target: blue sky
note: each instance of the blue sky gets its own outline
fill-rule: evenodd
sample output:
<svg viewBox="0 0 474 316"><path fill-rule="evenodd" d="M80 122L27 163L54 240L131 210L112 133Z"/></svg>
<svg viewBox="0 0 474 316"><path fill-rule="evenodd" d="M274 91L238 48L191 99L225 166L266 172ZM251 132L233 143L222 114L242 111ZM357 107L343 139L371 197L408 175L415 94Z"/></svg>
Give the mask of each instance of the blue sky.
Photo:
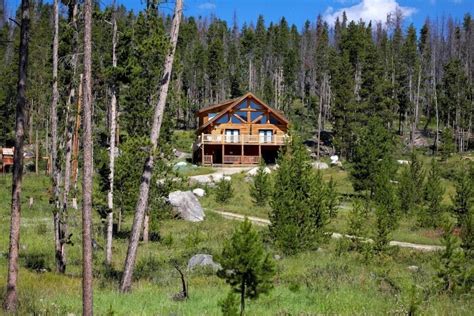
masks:
<svg viewBox="0 0 474 316"><path fill-rule="evenodd" d="M349 18L357 20L361 18L365 20L385 20L386 14L398 7L404 12L406 22L413 23L419 28L427 16L440 18L450 16L461 20L466 12L474 13L474 0L185 0L185 16L208 16L213 15L231 22L235 13L239 24L255 22L259 14L264 15L266 22L277 21L284 15L290 24L294 23L300 28L306 20L314 21L320 13L330 24L344 9L348 14ZM136 11L144 7L145 0L116 0L118 4L123 4L127 7ZM172 13L173 3L162 5L162 11ZM18 5L19 0L6 0L10 10ZM111 4L113 0L100 0L103 5Z"/></svg>

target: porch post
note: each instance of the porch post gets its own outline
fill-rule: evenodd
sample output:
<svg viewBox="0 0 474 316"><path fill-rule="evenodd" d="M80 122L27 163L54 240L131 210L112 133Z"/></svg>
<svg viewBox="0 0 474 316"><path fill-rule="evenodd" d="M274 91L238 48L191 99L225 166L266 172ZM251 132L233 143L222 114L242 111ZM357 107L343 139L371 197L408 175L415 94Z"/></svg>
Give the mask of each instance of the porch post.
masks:
<svg viewBox="0 0 474 316"><path fill-rule="evenodd" d="M259 145L259 160L263 159L262 158L261 150L261 146L259 143L258 147ZM260 164L260 161L259 162Z"/></svg>
<svg viewBox="0 0 474 316"><path fill-rule="evenodd" d="M244 159L244 148L243 135L240 135L241 143L241 159L240 163L242 164Z"/></svg>
<svg viewBox="0 0 474 316"><path fill-rule="evenodd" d="M204 135L202 132L201 137L201 144L202 144L201 149L202 157L201 156L202 163L200 164L204 165L204 158L205 152L204 145L205 147L204 142Z"/></svg>
<svg viewBox="0 0 474 316"><path fill-rule="evenodd" d="M224 164L224 144L222 144L222 164Z"/></svg>

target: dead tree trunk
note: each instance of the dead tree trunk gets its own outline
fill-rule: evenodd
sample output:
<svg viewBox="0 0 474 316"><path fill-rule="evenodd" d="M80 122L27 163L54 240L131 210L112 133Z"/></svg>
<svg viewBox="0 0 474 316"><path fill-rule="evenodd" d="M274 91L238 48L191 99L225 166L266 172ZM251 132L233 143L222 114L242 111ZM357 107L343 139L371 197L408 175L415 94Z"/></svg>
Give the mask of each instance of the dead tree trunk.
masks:
<svg viewBox="0 0 474 316"><path fill-rule="evenodd" d="M3 306L4 311L15 313L17 311L18 303L17 285L18 273L19 244L20 234L21 200L22 177L23 169L23 151L25 128L25 121L27 117L26 87L27 81L28 49L29 31L29 25L30 21L29 12L29 0L22 0L21 5L21 25L20 38L19 61L19 73L17 89L16 122L15 129L16 134L15 143L14 160L12 184L12 198L11 211L10 234L8 266L7 288Z"/></svg>
<svg viewBox="0 0 474 316"><path fill-rule="evenodd" d="M79 85L77 102L76 119L74 130L73 138L72 151L72 163L71 167L72 171L72 179L74 191L74 195L72 199L72 207L77 210L77 192L78 170L79 143L79 131L81 123L81 115L82 93L82 87L83 75L81 74L79 78Z"/></svg>
<svg viewBox="0 0 474 316"><path fill-rule="evenodd" d="M53 49L53 74L52 92L51 115L51 131L52 137L51 141L52 169L53 184L54 204L53 216L55 233L55 247L56 269L58 273L64 273L66 268L65 253L64 243L66 238L64 228L65 221L60 204L60 163L58 159L58 127L57 106L59 97L58 84L58 58L59 36L59 15L58 0L54 0L53 8L54 24Z"/></svg>
<svg viewBox="0 0 474 316"><path fill-rule="evenodd" d="M93 154L92 131L92 84L91 80L92 64L92 50L91 39L92 17L92 0L85 0L84 5L84 62L83 60L84 70L83 97L84 106L83 125L84 129L83 136L83 169L82 190L83 194L82 209L82 241L83 269L82 273L83 301L83 315L88 316L93 315L93 301L92 248L92 197L93 175Z"/></svg>
<svg viewBox="0 0 474 316"><path fill-rule="evenodd" d="M166 102L174 57L182 13L183 4L183 0L176 0L175 10L170 33L171 47L166 57L163 76L160 83L161 85L158 102L155 109L152 128L150 138L152 146L144 166L139 191L139 195L136 207L133 225L128 247L120 289L123 293L130 290L137 249L144 218L147 208L149 192L154 163L155 153L157 147L164 110Z"/></svg>
<svg viewBox="0 0 474 316"><path fill-rule="evenodd" d="M109 266L112 261L112 250L113 228L113 210L114 206L113 201L114 179L115 152L116 132L116 105L117 101L116 96L116 86L113 82L110 108L110 141L109 164L109 182L108 203L107 226L106 249L106 262ZM117 66L116 50L117 36L117 26L115 12L114 10L113 18L112 55L112 64L115 69Z"/></svg>

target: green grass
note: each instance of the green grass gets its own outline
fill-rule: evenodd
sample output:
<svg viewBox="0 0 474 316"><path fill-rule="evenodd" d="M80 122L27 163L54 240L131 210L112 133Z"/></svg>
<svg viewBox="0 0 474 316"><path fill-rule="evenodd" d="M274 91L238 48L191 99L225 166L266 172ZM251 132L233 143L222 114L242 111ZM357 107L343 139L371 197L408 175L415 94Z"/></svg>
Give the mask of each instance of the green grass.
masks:
<svg viewBox="0 0 474 316"><path fill-rule="evenodd" d="M204 175L213 173L217 170L213 169L215 168L202 166L198 166L194 168L183 168L178 170L178 173L183 176L190 177L188 176Z"/></svg>
<svg viewBox="0 0 474 316"><path fill-rule="evenodd" d="M175 148L183 152L190 153L192 152L192 145L196 137L195 132L194 130L187 131L181 130L174 130L173 132L173 136L172 141Z"/></svg>
<svg viewBox="0 0 474 316"><path fill-rule="evenodd" d="M274 288L270 293L248 303L248 315L291 315L326 314L350 315L359 314L373 315L403 313L407 310L412 284L416 284L421 299L420 312L425 315L471 315L472 300L439 295L431 291L434 272L432 262L434 255L401 249L389 257L380 257L367 262L357 253L347 252L338 255L338 241L331 240L318 251L304 253L278 260ZM94 251L94 305L96 315L220 315L218 301L225 297L229 289L225 282L206 269L186 273L189 285L190 299L184 302L174 302L171 297L180 290L180 278L170 262L175 260L184 266L189 258L196 253L219 254L222 248L222 241L230 236L237 222L224 219L215 213L207 212L205 222L191 223L178 220L165 220L160 223L161 242L141 243L138 253L136 275L141 274L142 278L134 281L132 292L128 294L120 294L117 290L119 277L107 276L102 264L104 257L103 250ZM19 286L21 305L20 314L63 315L70 313L81 314L81 262L80 211L69 211L74 245L67 245L68 266L66 275L59 275L54 272L52 217L48 189L50 182L46 177L26 174L23 188ZM226 206L215 204L212 195L202 199L204 207L233 211L264 218L269 208L254 208L248 195L248 185L243 174L233 176L235 195ZM5 285L8 241L10 177L0 178L0 223L4 229L0 237L0 267L0 283ZM113 268L119 272L122 268L127 248L127 239L114 239L114 249ZM44 255L50 271L41 274L25 268L26 258L35 254ZM94 213L94 238L102 247L104 243L99 217ZM123 231L130 230L132 215L126 213ZM419 272L413 273L406 268L410 265L420 266ZM29 195L35 198L35 203L30 210L27 204ZM339 220L343 226L346 210L341 210ZM273 254L280 254L268 244L268 250ZM257 227L265 237L266 227ZM143 268L145 261L152 265L148 270ZM335 173L342 181L346 175ZM2 286L0 296L6 290Z"/></svg>

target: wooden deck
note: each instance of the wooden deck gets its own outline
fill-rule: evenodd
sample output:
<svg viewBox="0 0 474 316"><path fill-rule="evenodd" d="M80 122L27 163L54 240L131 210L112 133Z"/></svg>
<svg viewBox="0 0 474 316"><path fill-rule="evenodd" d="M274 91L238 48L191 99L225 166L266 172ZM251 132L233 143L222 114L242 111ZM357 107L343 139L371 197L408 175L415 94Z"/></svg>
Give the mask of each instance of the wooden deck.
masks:
<svg viewBox="0 0 474 316"><path fill-rule="evenodd" d="M197 138L196 144L198 147L202 144L237 144L247 145L251 144L260 145L284 145L291 138L287 135L273 135L269 136L257 135L234 135L212 134L202 134Z"/></svg>

